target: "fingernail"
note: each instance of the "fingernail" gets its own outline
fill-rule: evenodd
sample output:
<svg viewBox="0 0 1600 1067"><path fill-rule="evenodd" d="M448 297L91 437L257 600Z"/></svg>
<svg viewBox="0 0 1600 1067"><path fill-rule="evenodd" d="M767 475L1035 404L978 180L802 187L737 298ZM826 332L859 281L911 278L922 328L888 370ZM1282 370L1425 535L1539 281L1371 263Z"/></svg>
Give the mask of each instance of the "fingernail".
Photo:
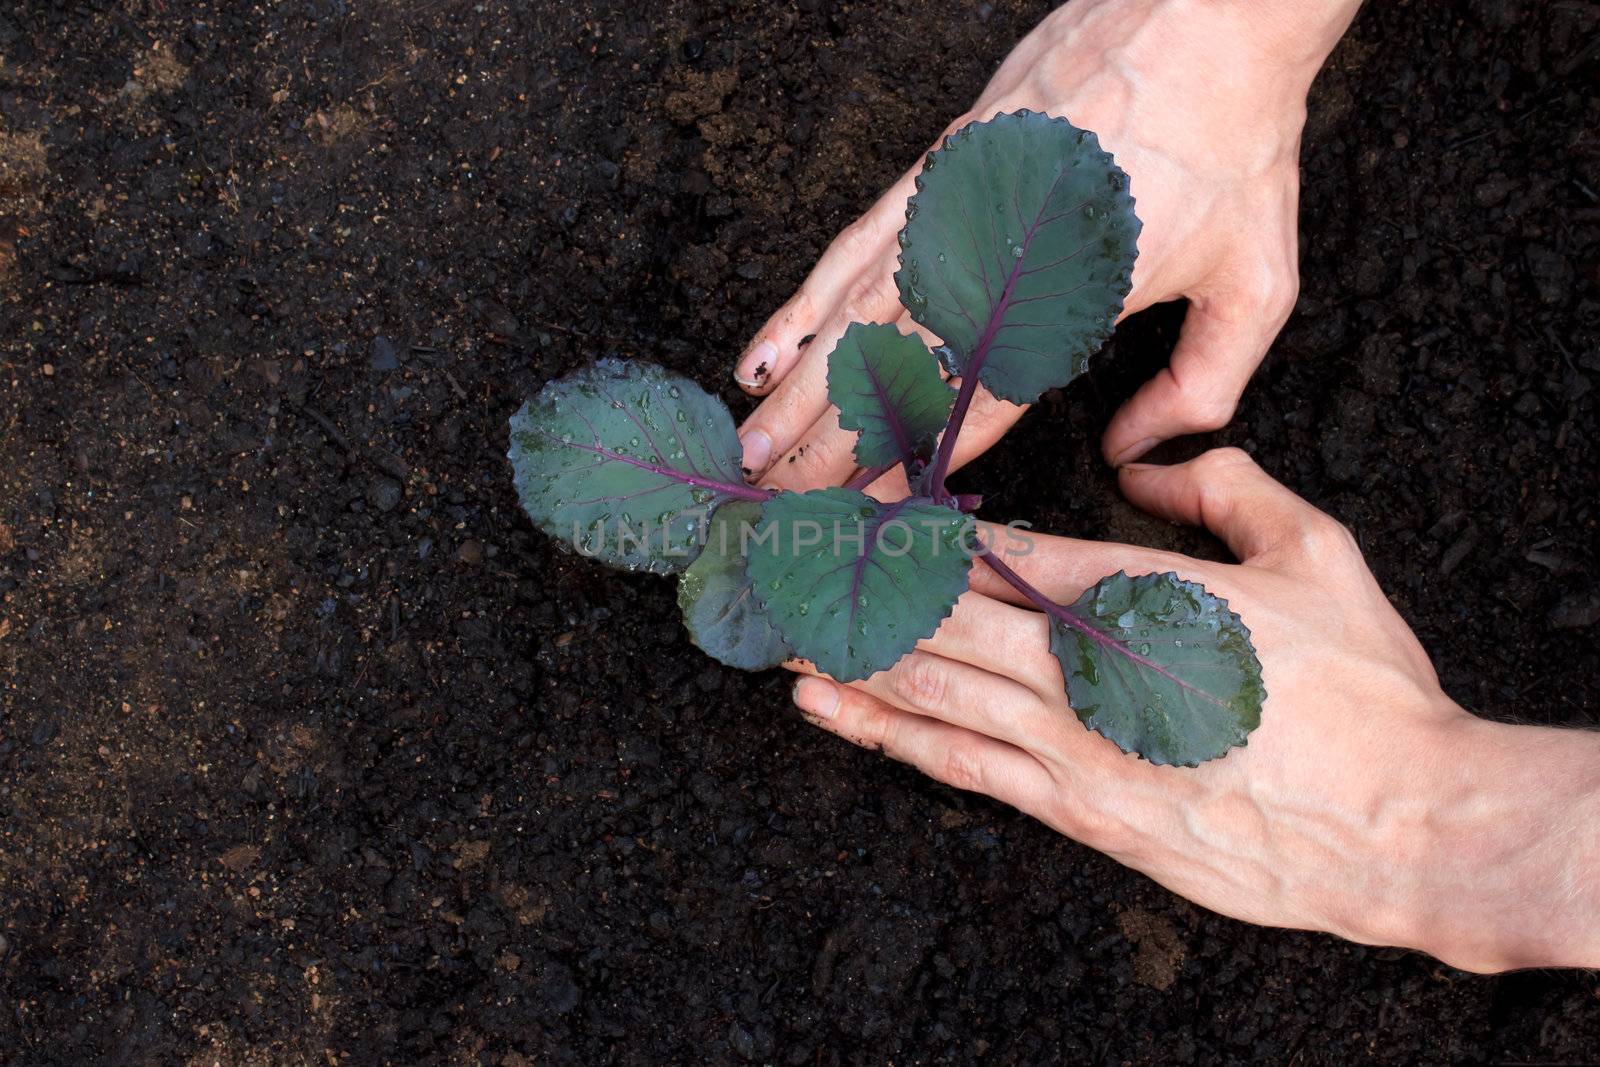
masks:
<svg viewBox="0 0 1600 1067"><path fill-rule="evenodd" d="M821 677L807 676L798 680L793 689L793 700L801 711L820 719L830 720L835 717L839 703L839 695L837 686Z"/></svg>
<svg viewBox="0 0 1600 1067"><path fill-rule="evenodd" d="M737 383L747 388L755 388L764 384L770 376L777 357L777 349L775 343L770 340L762 340L747 351L739 361L734 372L734 376Z"/></svg>
<svg viewBox="0 0 1600 1067"><path fill-rule="evenodd" d="M1158 439L1152 437L1140 440L1117 454L1112 461L1113 467L1121 467L1136 459L1146 453L1158 443Z"/></svg>
<svg viewBox="0 0 1600 1067"><path fill-rule="evenodd" d="M1144 471L1160 469L1162 465L1153 463L1141 462L1132 462L1119 465L1117 469L1120 471Z"/></svg>
<svg viewBox="0 0 1600 1067"><path fill-rule="evenodd" d="M765 470L771 455L772 445L769 437L763 430L751 429L740 436L743 449L742 467L752 473L759 473Z"/></svg>

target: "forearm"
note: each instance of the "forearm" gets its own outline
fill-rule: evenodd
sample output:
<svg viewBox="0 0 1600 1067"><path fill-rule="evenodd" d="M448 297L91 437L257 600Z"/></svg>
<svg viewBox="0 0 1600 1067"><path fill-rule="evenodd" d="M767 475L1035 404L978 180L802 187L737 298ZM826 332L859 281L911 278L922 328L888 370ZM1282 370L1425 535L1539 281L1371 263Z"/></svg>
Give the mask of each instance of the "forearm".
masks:
<svg viewBox="0 0 1600 1067"><path fill-rule="evenodd" d="M1433 898L1419 917L1420 947L1456 965L1487 971L1537 966L1600 967L1600 732L1498 724L1471 717L1456 727L1450 780L1442 788L1426 875Z"/></svg>

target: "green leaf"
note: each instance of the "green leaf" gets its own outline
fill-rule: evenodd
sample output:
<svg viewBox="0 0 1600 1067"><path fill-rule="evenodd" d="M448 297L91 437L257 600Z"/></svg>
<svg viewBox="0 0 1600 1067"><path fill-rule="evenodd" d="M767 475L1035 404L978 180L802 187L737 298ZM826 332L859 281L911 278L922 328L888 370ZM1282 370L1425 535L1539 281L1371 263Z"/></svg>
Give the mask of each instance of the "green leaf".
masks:
<svg viewBox="0 0 1600 1067"><path fill-rule="evenodd" d="M772 627L764 609L753 596L743 548L761 518L761 504L739 500L724 504L712 516L703 550L679 579L678 602L692 640L699 648L726 665L745 670L759 670L779 664L790 657L790 650L780 634Z"/></svg>
<svg viewBox="0 0 1600 1067"><path fill-rule="evenodd" d="M920 497L885 505L850 489L833 488L800 493L780 493L763 505L762 518L748 548L747 567L757 597L793 650L839 681L861 680L895 663L920 640L931 636L967 586L971 563L970 518Z"/></svg>
<svg viewBox="0 0 1600 1067"><path fill-rule="evenodd" d="M1103 579L1060 615L1051 628L1051 647L1061 664L1070 705L1086 726L1153 763L1190 766L1225 755L1230 748L1245 744L1248 733L1257 727L1266 693L1248 630L1222 599L1171 573L1132 577L1120 572Z"/></svg>
<svg viewBox="0 0 1600 1067"><path fill-rule="evenodd" d="M1033 403L1045 389L1062 386L1087 369L1088 358L1109 336L1129 290L1141 224L1134 213L1126 174L1101 150L1094 134L1041 113L1021 111L963 127L927 158L907 208L907 224L900 234L902 268L894 275L903 301L913 318L944 340L947 369L962 376L975 368L981 383L997 397L1018 403Z"/></svg>
<svg viewBox="0 0 1600 1067"><path fill-rule="evenodd" d="M510 457L522 506L540 529L585 554L628 569L672 574L686 567L700 550L699 532L712 509L731 499L764 500L768 494L744 483L740 470L741 447L727 407L691 381L653 365L605 359L549 384L510 419Z"/></svg>
<svg viewBox="0 0 1600 1067"><path fill-rule="evenodd" d="M893 325L851 323L828 359L828 397L839 410L839 423L844 429L861 431L854 450L859 465L870 469L904 462L909 472L915 463L929 460L954 402L954 391L941 378L935 358L918 335L905 336Z"/></svg>

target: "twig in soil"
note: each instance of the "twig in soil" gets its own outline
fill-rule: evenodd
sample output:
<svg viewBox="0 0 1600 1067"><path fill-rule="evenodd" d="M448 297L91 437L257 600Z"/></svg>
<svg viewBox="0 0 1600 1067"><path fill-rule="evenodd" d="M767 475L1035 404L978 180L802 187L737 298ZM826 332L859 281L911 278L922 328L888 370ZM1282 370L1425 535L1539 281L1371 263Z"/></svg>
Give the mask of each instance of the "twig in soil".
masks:
<svg viewBox="0 0 1600 1067"><path fill-rule="evenodd" d="M1462 136L1446 143L1444 147L1445 152L1454 151L1492 136L1494 130L1483 130L1476 133Z"/></svg>
<svg viewBox="0 0 1600 1067"><path fill-rule="evenodd" d="M485 343L505 348L519 355L533 355L533 351L528 340L519 336L490 332L485 336Z"/></svg>
<svg viewBox="0 0 1600 1067"><path fill-rule="evenodd" d="M312 406L305 404L298 407L299 411L304 414L319 426L334 444L348 455L354 455L354 448L329 418Z"/></svg>

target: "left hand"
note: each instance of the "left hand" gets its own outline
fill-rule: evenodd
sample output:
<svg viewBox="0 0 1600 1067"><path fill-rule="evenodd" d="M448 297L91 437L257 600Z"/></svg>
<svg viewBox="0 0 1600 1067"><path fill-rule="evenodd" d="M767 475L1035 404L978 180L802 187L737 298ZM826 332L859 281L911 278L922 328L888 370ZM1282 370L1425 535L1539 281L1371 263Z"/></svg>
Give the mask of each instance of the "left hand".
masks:
<svg viewBox="0 0 1600 1067"><path fill-rule="evenodd" d="M1125 404L1106 431L1102 452L1113 465L1136 459L1161 440L1225 425L1249 379L1294 305L1297 288L1298 152L1308 86L1354 10L1349 0L1301 5L1192 4L1152 0L1080 0L1052 11L1008 56L978 100L945 131L1021 108L1047 112L1093 130L1129 176L1143 227L1125 315L1183 295L1191 302L1171 363ZM854 469L853 436L840 430L826 393L827 358L850 322L897 322L902 331L928 334L904 314L893 279L907 202L920 160L868 212L839 235L794 296L770 318L738 362L734 377L749 393L766 397L741 429L745 467L779 489L804 489L844 482ZM953 453L957 468L993 444L1025 409L980 392Z"/></svg>

